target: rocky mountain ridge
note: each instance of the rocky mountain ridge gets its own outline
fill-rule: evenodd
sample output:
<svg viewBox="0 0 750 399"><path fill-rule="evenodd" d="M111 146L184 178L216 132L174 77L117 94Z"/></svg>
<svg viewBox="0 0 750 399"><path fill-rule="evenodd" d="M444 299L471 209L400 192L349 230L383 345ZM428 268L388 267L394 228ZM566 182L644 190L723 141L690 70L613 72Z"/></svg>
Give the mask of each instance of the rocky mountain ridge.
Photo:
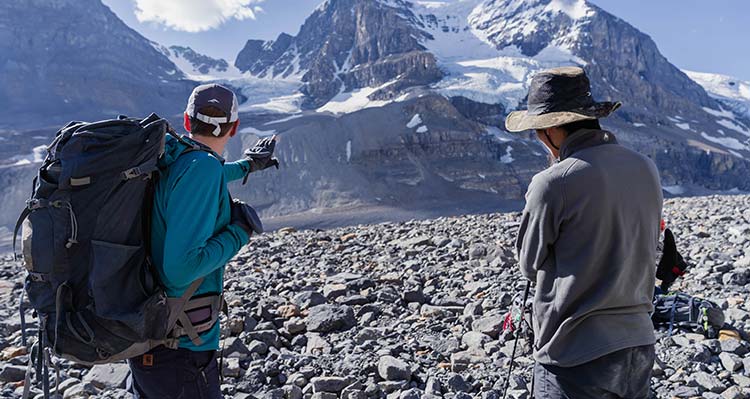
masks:
<svg viewBox="0 0 750 399"><path fill-rule="evenodd" d="M666 190L673 195L750 190L750 120L726 102L705 90L666 60L651 39L624 21L583 0L462 0L458 1L332 0L323 2L294 35L282 34L272 42L250 40L231 66L187 49L169 49L141 39L138 43L160 53L159 62L194 81L215 81L231 86L241 94L241 136L227 148L227 159L236 158L260 136L279 135L278 155L283 161L281 170L253 175L248 186L232 186L233 193L256 205L265 217L342 211L350 214L376 209L397 209L415 213L438 208L451 215L466 211L498 211L506 201L520 201L531 177L548 163L545 151L530 134L510 135L502 129L506 113L524 107L529 80L538 70L563 65L581 65L590 73L596 99L624 101L624 107L604 123L626 145L646 154L658 163ZM23 149L2 155L0 175L11 189L0 195L13 208L21 208L33 170L34 149L45 143L44 136L15 129L6 134L25 143ZM0 226L14 222L15 212L0 216ZM172 105L182 108L184 97Z"/></svg>
<svg viewBox="0 0 750 399"><path fill-rule="evenodd" d="M250 133L267 134L271 132L284 136L279 151L290 145L303 152L301 134L322 137L320 122L330 113L356 127L357 132L346 131L327 141L346 157L356 175L345 179L383 182L386 188L373 195L354 194L345 185L333 184L350 200L380 204L389 193L424 192L416 198L430 197L432 175L466 195L466 189L519 198L532 174L546 163L544 151L525 136L502 135L503 118L509 111L523 107L530 77L541 69L569 64L584 66L591 78L596 99L624 101L624 107L604 123L624 144L650 155L661 168L665 185L680 195L705 190L750 190L745 174L750 170L750 123L744 115L732 112L661 55L654 41L624 21L583 0L545 0L523 1L502 0L424 1L330 1L324 2L309 18L296 36L284 34L274 42L251 41L238 58L237 66L260 79L291 81L287 95L264 98L245 116ZM499 145L486 147L495 176L467 161L448 178L436 165L455 165L447 160L460 152L443 152L444 161L432 164L413 154L405 143L418 141L424 149L452 148L474 144L480 135ZM278 185L290 184L285 175L259 176L260 188L238 189L273 215L288 212L285 201L308 204L313 209L324 205L315 198L331 198L313 187L302 197L289 193L278 195ZM385 153L411 154L401 167L422 171L417 179L399 181L394 175L369 176L373 165L388 165L382 154L359 150L362 136L379 135L398 139L380 143L388 149ZM290 162L291 173L339 183L335 176L312 173L314 164ZM416 103L429 97L432 106L453 117L452 122L431 120ZM400 73L412 56L422 58L425 73L415 80ZM362 126L381 122L385 132L375 132ZM393 29L376 29L372 21L386 21ZM299 43L316 43L320 46L301 52ZM283 107L288 110L275 116L259 115ZM479 135L472 137L464 127L468 122ZM418 117L422 123L411 128L410 121ZM307 158L324 163L311 152ZM401 126L394 125L385 121L398 120ZM502 164L503 157L515 162ZM401 47L387 47L396 41ZM322 92L309 89L323 86ZM448 98L448 105L437 97Z"/></svg>
<svg viewBox="0 0 750 399"><path fill-rule="evenodd" d="M183 100L190 92L192 85L170 60L155 49L150 42L125 24L108 8L98 0L8 0L0 3L0 53L4 55L0 67L0 127L11 129L34 128L62 124L77 118L101 118L103 114L112 117L121 114L143 114L149 111L159 111L164 114L177 113Z"/></svg>

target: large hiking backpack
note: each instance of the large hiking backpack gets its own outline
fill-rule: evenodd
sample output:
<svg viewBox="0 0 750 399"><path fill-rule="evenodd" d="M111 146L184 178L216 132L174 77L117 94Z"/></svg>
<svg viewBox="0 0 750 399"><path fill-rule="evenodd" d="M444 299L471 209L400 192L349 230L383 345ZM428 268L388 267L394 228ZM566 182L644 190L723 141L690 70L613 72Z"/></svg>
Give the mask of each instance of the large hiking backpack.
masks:
<svg viewBox="0 0 750 399"><path fill-rule="evenodd" d="M163 155L166 134L176 135L166 121L153 114L144 120L124 118L93 123L72 122L57 133L35 179L32 195L16 226L16 234L22 225L23 257L28 274L25 283L25 292L31 305L39 317L39 354L49 347L59 356L88 365L114 362L140 355L159 345L177 347L179 336L188 335L193 338L213 325L218 317L221 299L204 297L188 302L203 280L196 280L181 298L168 298L150 261L148 244L154 181L158 175L158 159ZM185 311L198 308L211 310L211 317L197 321ZM191 151L200 149L191 145Z"/></svg>
<svg viewBox="0 0 750 399"><path fill-rule="evenodd" d="M658 293L653 296L654 312L651 317L655 326L669 327L668 334L671 336L675 328L701 333L710 338L716 338L725 321L724 314L718 305L708 300L699 298L682 293L677 292L673 293L663 294Z"/></svg>

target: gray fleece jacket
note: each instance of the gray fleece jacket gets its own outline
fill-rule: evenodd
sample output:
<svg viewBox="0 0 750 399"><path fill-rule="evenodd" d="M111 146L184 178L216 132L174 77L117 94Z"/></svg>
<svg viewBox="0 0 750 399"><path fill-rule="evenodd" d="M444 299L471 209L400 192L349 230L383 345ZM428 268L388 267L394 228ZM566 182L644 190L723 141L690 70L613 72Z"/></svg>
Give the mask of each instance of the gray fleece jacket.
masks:
<svg viewBox="0 0 750 399"><path fill-rule="evenodd" d="M650 159L618 144L612 133L598 130L581 130L569 136L561 146L560 160L548 169L534 176L526 194L526 203L516 244L522 273L537 284L532 312L535 337L535 359L542 364L573 367L622 349L656 343L650 315L654 290L656 248L659 237L663 198L659 176L655 165Z"/></svg>

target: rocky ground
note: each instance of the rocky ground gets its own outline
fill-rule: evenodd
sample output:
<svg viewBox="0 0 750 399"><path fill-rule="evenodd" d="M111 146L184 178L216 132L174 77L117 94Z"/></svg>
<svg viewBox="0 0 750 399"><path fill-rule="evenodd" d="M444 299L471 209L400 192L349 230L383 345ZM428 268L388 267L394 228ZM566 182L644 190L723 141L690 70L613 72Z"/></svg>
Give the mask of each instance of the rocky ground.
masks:
<svg viewBox="0 0 750 399"><path fill-rule="evenodd" d="M508 367L514 335L502 329L504 315L524 287L512 249L520 214L513 213L341 228L327 231L281 231L259 237L229 264L225 284L231 314L224 323L225 367L224 394L229 398L362 398L499 398ZM666 221L675 232L680 248L692 267L689 275L674 287L716 301L724 310L728 322L743 333L750 330L750 196L717 196L667 200ZM748 342L725 336L720 340L706 339L702 335L679 332L670 338L659 330L658 361L654 368L653 389L656 398L715 398L734 399L750 397L750 346ZM21 342L16 304L22 285L22 267L6 257L0 270L0 333L2 397L19 397L28 356ZM87 368L60 361L63 398L127 397L123 389L128 370L124 364ZM523 339L509 396L528 399L532 360Z"/></svg>

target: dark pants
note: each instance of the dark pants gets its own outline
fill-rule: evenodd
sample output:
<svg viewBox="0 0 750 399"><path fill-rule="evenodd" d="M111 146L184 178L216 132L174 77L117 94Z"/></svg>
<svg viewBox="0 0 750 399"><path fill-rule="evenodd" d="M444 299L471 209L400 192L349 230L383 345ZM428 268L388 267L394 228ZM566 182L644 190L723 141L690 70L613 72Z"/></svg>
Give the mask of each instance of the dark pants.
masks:
<svg viewBox="0 0 750 399"><path fill-rule="evenodd" d="M135 399L222 399L219 378L219 372L216 351L195 352L185 349L174 350L161 346L145 354L128 360L131 371L131 376L129 382L129 390L133 395Z"/></svg>
<svg viewBox="0 0 750 399"><path fill-rule="evenodd" d="M650 397L650 382L652 370L655 359L655 350L653 345L625 349L602 357L582 365L567 368L547 365L537 364L534 370L535 385L534 392L534 399L646 399Z"/></svg>

